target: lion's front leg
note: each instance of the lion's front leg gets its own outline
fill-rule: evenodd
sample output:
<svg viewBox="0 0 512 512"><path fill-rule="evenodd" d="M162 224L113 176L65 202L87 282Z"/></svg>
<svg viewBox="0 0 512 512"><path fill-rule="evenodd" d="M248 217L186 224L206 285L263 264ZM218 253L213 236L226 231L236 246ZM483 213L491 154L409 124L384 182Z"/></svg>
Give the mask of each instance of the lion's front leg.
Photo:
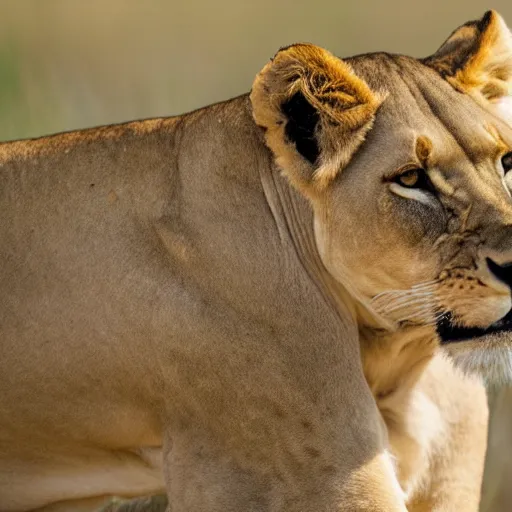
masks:
<svg viewBox="0 0 512 512"><path fill-rule="evenodd" d="M268 510L266 500L268 493L267 482L264 477L237 464L225 449L208 436L190 430L167 438L164 452L166 485L168 490L169 508L172 512L228 512L243 511L252 512Z"/></svg>
<svg viewBox="0 0 512 512"><path fill-rule="evenodd" d="M196 502L189 505L180 503L183 499L183 485L186 474L181 474L171 485L181 487L180 494L181 498L173 500L175 504L173 509L169 508L167 496L161 495L123 500L118 502L110 504L100 512L174 512L174 510L188 510L197 505L197 501L204 502L198 510L254 510L260 512L271 510L270 500L264 496L268 493L268 489L262 489L261 500L258 499L257 489L251 484L251 480L247 475L244 483L240 478L240 469L233 465L230 469L226 459L220 465L217 472L214 467L220 462L217 460L216 464L206 471L206 475L201 471L204 461L193 473L196 482L199 477L202 483L194 489L193 485L187 486L192 490L193 496L187 499ZM334 510L339 511L370 511L405 510L402 505L399 489L388 488L389 481L387 481L389 460L384 456L372 461L359 472L353 476L343 499L343 504ZM292 503L286 503L281 499L280 510L303 510ZM206 499L199 494L206 489L208 494ZM228 508L226 502L233 503L232 508ZM379 475L385 476L383 480L379 482ZM208 490L208 486L213 487L213 492ZM312 510L320 510L315 506ZM319 490L312 494L317 495ZM204 508L207 506L215 508Z"/></svg>
<svg viewBox="0 0 512 512"><path fill-rule="evenodd" d="M275 460L260 459L244 465L211 437L191 430L173 436L167 443L165 458L169 508L173 512L375 512L406 512L403 497L387 454L383 452L361 461L360 468L350 469L349 459L341 460L334 466L314 459L322 459L321 453L317 453L312 444L308 444L309 460L298 461L290 451L280 458L281 447L275 446ZM352 446L353 451L364 451L364 447Z"/></svg>

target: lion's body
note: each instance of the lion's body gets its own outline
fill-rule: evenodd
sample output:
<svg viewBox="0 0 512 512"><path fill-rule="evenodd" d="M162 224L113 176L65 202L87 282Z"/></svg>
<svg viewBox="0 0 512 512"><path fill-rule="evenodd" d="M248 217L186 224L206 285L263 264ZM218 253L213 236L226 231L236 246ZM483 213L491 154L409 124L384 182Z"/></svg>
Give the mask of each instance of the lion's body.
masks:
<svg viewBox="0 0 512 512"><path fill-rule="evenodd" d="M237 397L246 375L256 383L262 368L277 365L280 349L270 346L263 355L253 347L226 348L226 340L245 339L244 345L271 339L271 332L263 329L256 338L237 331L236 314L230 324L228 314L247 300L247 310L255 310L253 331L269 326L306 340L333 322L333 335L346 339L329 307L316 313L316 326L305 311L298 313L315 290L292 269L293 251L285 258L286 232L267 208L265 182L271 175L240 176L239 168L254 169L254 163L239 167L235 177L225 162L216 174L219 185L200 175L206 170L173 164L181 158L173 143L187 127L217 122L227 133L217 135L245 147L251 138L242 135L252 129L245 97L178 120L151 121L1 146L4 183L4 232L2 296L11 298L2 309L2 340L7 341L0 376L14 380L13 371L19 372L19 385L1 396L1 409L11 421L2 427L3 469L13 468L12 477L0 479L0 495L7 510L24 510L55 501L71 501L62 507L79 507L72 499L80 497L86 480L92 496L152 494L163 490L164 483L160 459L163 440L162 425L174 419L174 408L198 408L189 413L204 415L222 410L216 399L241 404L243 399ZM399 468L410 467L400 483L411 487L410 497L428 495L432 449L442 440L458 444L458 438L448 435L443 404L447 385L458 399L448 412L458 414L459 399L475 393L456 393L460 376L446 369L446 363L435 363L416 386L407 379L391 409L390 447ZM262 264L260 272L245 279L266 280L275 293L258 297L263 288L252 284L256 297L235 296L236 282L219 273L222 266L214 258L204 261L196 237L209 236L220 245L218 259L229 260L228 246L257 248L242 237L237 189L253 188L252 203L243 202L243 213L263 224L260 232L265 233L257 258ZM259 390L253 400L265 400L272 419L255 418L268 433L289 414L296 389L286 389L281 379ZM200 218L199 225L218 222L217 215L237 218L231 233L213 234L214 226L202 233L190 229L190 217L184 218L184 203ZM391 375L396 388L414 362L433 350L433 344L427 343ZM194 202L193 194L183 183L183 173L199 187L212 186L211 203ZM217 314L212 297L217 297L225 326L211 322L203 336L198 335L196 322ZM285 263L273 276L270 270L277 262L265 261L269 246L279 247ZM386 367L398 345L388 340L386 354L369 354L370 360ZM200 363L203 356L193 354L197 346L213 339L208 368ZM481 468L476 457L476 468L464 466L464 482L479 481ZM484 431L485 407L476 399L476 434ZM204 381L204 401L186 390L197 377ZM215 163L215 147L202 147L205 137L199 135L193 152L213 151L204 158ZM286 318L283 300L290 301L293 288L299 294L291 317ZM296 424L307 432L312 429L314 419L306 411ZM16 268L21 252L27 253L26 273L21 281ZM256 137L252 154L260 157L265 169L266 152ZM345 367L342 380L350 386L357 378ZM364 412L363 401L351 413L370 417L375 411ZM328 366L325 348L318 362L324 375ZM344 342L334 346L357 354L357 347ZM24 318L31 319L23 336L16 330ZM34 191L27 206L20 199L30 187ZM320 455L321 447L310 446L312 462ZM229 379L217 373L224 364L229 369ZM265 450L264 434L254 441ZM161 152L158 160L152 161L153 148ZM149 165L150 173L140 174L141 165ZM33 232L45 235L37 244ZM52 259L52 254L60 254L58 266ZM189 272L197 277L187 286ZM272 315L280 310L278 325ZM376 397L382 390L378 386L372 390ZM114 161L114 173L105 172ZM472 441L478 452L484 445ZM114 235L122 225L123 237ZM228 261L231 271L237 261Z"/></svg>
<svg viewBox="0 0 512 512"><path fill-rule="evenodd" d="M512 142L512 133L485 104L499 96L509 71L487 47L478 68L472 60L480 52L477 44L465 61L457 57L457 75L446 79L446 48L426 62L378 53L343 61L310 44L282 49L257 77L250 94L177 118L141 122L0 145L0 343L0 509L5 512L90 508L109 495L137 496L167 491L172 512L339 512L382 512L476 510L485 448L486 407L482 387L459 374L436 354L435 324L441 312L474 329L492 325L510 310L510 290L501 275L512 245L510 193L496 167ZM471 26L470 34L478 43L490 31L495 45L505 34L501 19L492 12ZM461 65L468 67L475 92L466 84ZM485 264L490 254L499 263Z"/></svg>
<svg viewBox="0 0 512 512"><path fill-rule="evenodd" d="M256 473L254 486L267 486L262 474L282 478L284 486L310 472L305 466L317 465L326 482L338 474L336 456L321 443L344 430L343 423L359 417L358 431L340 440L348 468L376 458L385 445L373 441L377 412L363 386L363 373L351 362L359 357L355 325L346 312L344 320L303 269L300 257L290 239L295 235L279 208L275 195L282 189L304 211L307 205L278 176L270 173L268 152L252 120L246 96L175 121L137 125L37 141L0 146L2 267L0 336L3 356L0 360L1 462L0 492L3 511L24 510L83 496L85 484L90 496L145 494L162 490L161 469L144 459L146 451L171 442L177 470L184 476L193 469L180 460L179 447L195 435L207 462L209 450L227 453L226 472ZM338 410L332 407L350 386L357 390ZM240 504L245 504L244 482L233 482ZM174 440L164 440L163 425L174 433ZM208 504L197 502L195 510L210 510ZM367 446L354 454L353 445Z"/></svg>

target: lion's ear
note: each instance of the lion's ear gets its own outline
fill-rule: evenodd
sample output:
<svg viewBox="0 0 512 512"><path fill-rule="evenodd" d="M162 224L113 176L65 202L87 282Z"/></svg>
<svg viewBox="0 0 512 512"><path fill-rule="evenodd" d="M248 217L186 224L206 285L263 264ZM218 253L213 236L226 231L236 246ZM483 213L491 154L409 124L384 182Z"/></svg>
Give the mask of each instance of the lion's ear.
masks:
<svg viewBox="0 0 512 512"><path fill-rule="evenodd" d="M253 113L256 123L264 129L266 142L274 154L277 162L292 182L307 195L311 196L321 191L349 161L364 139L373 122L376 111L381 101L378 95L371 91L367 84L354 73L349 65L323 49L309 44L298 44L280 50L256 77L251 94Z"/></svg>
<svg viewBox="0 0 512 512"><path fill-rule="evenodd" d="M422 61L436 70L458 90L489 101L495 101L512 94L512 34L500 15L494 11L488 11L481 20L469 22L455 30L435 54Z"/></svg>

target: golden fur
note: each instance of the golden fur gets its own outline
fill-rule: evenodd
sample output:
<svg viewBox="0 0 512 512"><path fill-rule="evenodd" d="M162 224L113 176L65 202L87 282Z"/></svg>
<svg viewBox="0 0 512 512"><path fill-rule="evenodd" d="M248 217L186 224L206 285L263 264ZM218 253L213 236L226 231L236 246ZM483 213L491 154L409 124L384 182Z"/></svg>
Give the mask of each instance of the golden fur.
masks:
<svg viewBox="0 0 512 512"><path fill-rule="evenodd" d="M0 361L0 475L0 493L5 511L85 509L108 495L138 496L167 491L172 511L371 512L476 511L483 468L487 413L482 385L459 373L438 351L436 321L449 317L454 325L486 329L510 310L510 289L490 270L486 257L503 266L512 259L512 203L498 161L512 146L512 129L491 111L499 95L478 81L479 98L448 80L469 65L468 72L508 82L501 38L487 38L487 29L509 30L493 12L480 21L473 44L450 45L424 61L402 56L375 54L341 60L313 45L299 44L281 50L256 78L251 94L171 120L159 120L0 145L0 248L5 263L0 271L0 339L4 356ZM448 66L452 57L452 74L440 73L439 61Z"/></svg>

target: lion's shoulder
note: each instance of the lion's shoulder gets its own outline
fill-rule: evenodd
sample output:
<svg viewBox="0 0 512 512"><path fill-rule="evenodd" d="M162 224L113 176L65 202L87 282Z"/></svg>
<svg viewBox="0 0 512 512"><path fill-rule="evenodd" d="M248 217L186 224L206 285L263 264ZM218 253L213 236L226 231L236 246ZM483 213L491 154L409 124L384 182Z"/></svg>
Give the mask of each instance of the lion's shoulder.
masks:
<svg viewBox="0 0 512 512"><path fill-rule="evenodd" d="M248 96L245 94L234 98L206 106L178 116L150 118L63 132L45 136L4 142L0 142L0 166L13 160L23 160L67 153L77 147L82 147L93 143L106 144L117 141L123 141L127 142L156 133L172 135L180 125L185 132L194 130L194 121L204 117L209 124L219 131L227 126L237 126L239 117L250 118ZM98 145L94 145L94 151Z"/></svg>

